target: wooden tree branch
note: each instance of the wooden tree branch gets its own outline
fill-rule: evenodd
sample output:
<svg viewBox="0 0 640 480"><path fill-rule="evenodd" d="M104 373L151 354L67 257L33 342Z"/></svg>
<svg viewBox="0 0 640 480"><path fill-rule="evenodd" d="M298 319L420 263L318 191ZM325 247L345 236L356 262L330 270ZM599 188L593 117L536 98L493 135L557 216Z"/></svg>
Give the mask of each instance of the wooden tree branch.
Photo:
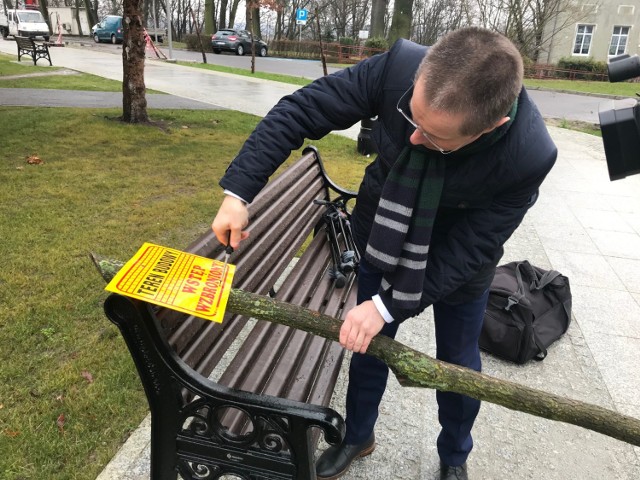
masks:
<svg viewBox="0 0 640 480"><path fill-rule="evenodd" d="M437 360L387 337L379 336L373 339L367 352L385 362L394 373L402 386L428 388L459 393L529 414L586 428L640 447L640 420L599 406L563 397L495 378L461 367ZM232 289L227 304L227 311L299 329L332 340L338 340L341 322L334 318L317 312L237 289ZM104 279L109 282L122 266L122 262L99 258L92 254L91 257Z"/></svg>

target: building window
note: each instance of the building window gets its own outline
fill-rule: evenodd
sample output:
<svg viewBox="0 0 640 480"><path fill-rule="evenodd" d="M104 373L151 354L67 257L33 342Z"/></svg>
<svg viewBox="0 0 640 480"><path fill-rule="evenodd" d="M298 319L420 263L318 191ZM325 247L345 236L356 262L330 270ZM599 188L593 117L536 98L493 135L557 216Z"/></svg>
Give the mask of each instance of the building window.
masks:
<svg viewBox="0 0 640 480"><path fill-rule="evenodd" d="M590 47L592 39L595 26L594 25L590 25L578 24L577 29L573 52L573 54L578 55L589 55Z"/></svg>
<svg viewBox="0 0 640 480"><path fill-rule="evenodd" d="M609 50L609 55L614 56L624 54L626 49L629 33L630 27L626 26L614 26L610 45Z"/></svg>

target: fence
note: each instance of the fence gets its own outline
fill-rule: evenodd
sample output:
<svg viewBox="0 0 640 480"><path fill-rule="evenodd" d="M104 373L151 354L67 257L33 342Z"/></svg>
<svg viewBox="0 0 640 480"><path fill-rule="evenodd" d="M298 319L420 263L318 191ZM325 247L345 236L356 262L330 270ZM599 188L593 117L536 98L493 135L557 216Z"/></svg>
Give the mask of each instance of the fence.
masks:
<svg viewBox="0 0 640 480"><path fill-rule="evenodd" d="M534 64L526 66L524 72L525 78L540 79L554 79L577 80L599 81L608 82L608 75L605 73L595 72L580 70L559 68L553 65L539 64Z"/></svg>
<svg viewBox="0 0 640 480"><path fill-rule="evenodd" d="M269 43L269 49L270 55L291 58L313 59L318 61L321 57L321 54L319 42L313 41L273 40ZM374 48L361 45L344 45L337 43L323 43L324 53L327 61L335 63L356 63L363 59L385 51L385 49Z"/></svg>

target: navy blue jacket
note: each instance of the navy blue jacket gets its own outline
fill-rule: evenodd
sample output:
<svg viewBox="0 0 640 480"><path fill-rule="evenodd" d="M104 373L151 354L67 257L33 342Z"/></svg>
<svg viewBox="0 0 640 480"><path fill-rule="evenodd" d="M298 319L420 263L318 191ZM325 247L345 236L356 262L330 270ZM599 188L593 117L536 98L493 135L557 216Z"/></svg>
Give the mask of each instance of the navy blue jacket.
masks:
<svg viewBox="0 0 640 480"><path fill-rule="evenodd" d="M390 297L381 299L393 317L400 321L415 315L437 301L456 303L476 298L490 285L496 265L503 253L503 245L515 230L537 197L539 186L555 162L557 150L549 135L539 112L523 88L518 100L517 114L500 141L473 154L455 153L447 156L444 188L431 240L421 307L412 311L393 308ZM378 117L372 134L380 154L367 168L359 191L352 224L362 253L366 244L386 176L414 130L395 108L404 91L411 88L418 67L428 48L400 39L390 50L330 76L324 77L282 99L259 124L221 179L220 185L250 202L266 184L269 177L294 150L301 147L305 139L318 139L333 131L347 128L364 118Z"/></svg>

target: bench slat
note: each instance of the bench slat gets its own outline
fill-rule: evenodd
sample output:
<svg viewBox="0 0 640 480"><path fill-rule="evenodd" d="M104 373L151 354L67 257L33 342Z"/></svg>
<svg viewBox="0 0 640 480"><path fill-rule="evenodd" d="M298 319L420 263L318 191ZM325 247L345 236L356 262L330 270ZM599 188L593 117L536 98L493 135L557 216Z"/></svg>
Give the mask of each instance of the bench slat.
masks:
<svg viewBox="0 0 640 480"><path fill-rule="evenodd" d="M317 222L322 212L321 208L312 203L314 198L326 198L327 192L322 180L321 171L317 166L313 167L313 156L309 155L296 164L292 172L286 171L275 180L270 188L252 204L254 217L258 212L263 216L251 231L251 236L243 242L241 249L229 258L237 267L234 283L236 287L259 293L267 293L287 266L288 261L304 242L309 232ZM227 325L224 335L221 327L208 325L206 321L194 317L176 316L174 320L163 321L171 344L185 362L204 375L208 375L246 321L236 318L226 318L223 323ZM223 253L213 233L188 248L200 255L222 258ZM293 214L309 220L304 223L296 222L292 225L280 212L286 208ZM278 245L280 238L295 239L286 249ZM271 193L275 188L287 188L288 192L275 196ZM297 182L294 174L302 175L302 179ZM268 221L273 217L279 217L274 221ZM236 262L235 256L242 258ZM254 265L264 265L255 269ZM271 264L271 269L263 267ZM216 347L218 340L222 345Z"/></svg>

